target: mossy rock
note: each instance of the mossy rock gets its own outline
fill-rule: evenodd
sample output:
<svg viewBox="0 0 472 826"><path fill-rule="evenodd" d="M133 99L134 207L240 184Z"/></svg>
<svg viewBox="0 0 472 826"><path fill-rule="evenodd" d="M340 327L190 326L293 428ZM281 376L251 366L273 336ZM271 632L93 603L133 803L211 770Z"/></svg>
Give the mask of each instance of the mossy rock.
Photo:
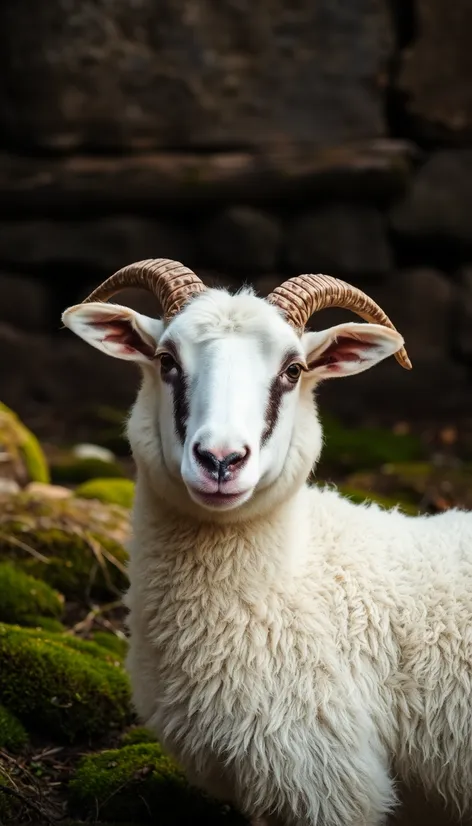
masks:
<svg viewBox="0 0 472 826"><path fill-rule="evenodd" d="M397 434L384 428L348 428L332 417L324 416L322 420L324 435L324 445L321 457L320 468L333 467L341 470L378 468L386 463L397 462L410 462L424 459L425 449L421 442L416 436L409 434Z"/></svg>
<svg viewBox="0 0 472 826"><path fill-rule="evenodd" d="M122 652L116 648L108 647L95 640L85 640L69 633L63 634L53 634L47 633L48 638L56 640L66 645L70 648L96 658L104 662L115 665L122 665L124 661L125 657Z"/></svg>
<svg viewBox="0 0 472 826"><path fill-rule="evenodd" d="M79 652L98 659L104 662L114 666L123 664L124 658L118 652L95 641L87 640L77 636L67 629L63 629L60 631L49 631L39 627L28 629L29 636L52 641L56 641L72 650Z"/></svg>
<svg viewBox="0 0 472 826"><path fill-rule="evenodd" d="M98 631L94 631L92 636L93 642L123 660L125 659L128 649L128 640L110 632Z"/></svg>
<svg viewBox="0 0 472 826"><path fill-rule="evenodd" d="M128 582L125 566L127 555L124 545L129 535L129 512L117 505L106 505L95 500L78 499L72 496L62 499L43 498L39 495L23 491L15 495L0 495L0 559L14 559L16 565L26 572L44 581L60 592L68 599L82 599L86 596L101 599L115 597L122 593Z"/></svg>
<svg viewBox="0 0 472 826"><path fill-rule="evenodd" d="M60 621L52 618L39 616L33 616L28 618L28 622L16 623L33 629L43 630L49 633L65 633L67 629L65 625Z"/></svg>
<svg viewBox="0 0 472 826"><path fill-rule="evenodd" d="M118 462L105 460L97 457L85 457L83 458L75 456L70 452L51 460L51 479L56 484L80 484L96 478L125 478L126 475L124 470Z"/></svg>
<svg viewBox="0 0 472 826"><path fill-rule="evenodd" d="M36 437L21 421L17 415L0 401L0 452L6 455L6 461L2 461L1 468L3 474L17 481L22 487L31 481L46 483L50 482L50 475L48 465L41 447Z"/></svg>
<svg viewBox="0 0 472 826"><path fill-rule="evenodd" d="M161 822L174 825L200 822L208 825L221 823L242 824L247 822L234 811L207 798L188 784L182 771L174 761L165 754L158 743L132 745L87 756L80 762L75 775L69 785L71 812L117 822L135 821L141 824Z"/></svg>
<svg viewBox="0 0 472 826"><path fill-rule="evenodd" d="M124 747L132 745L156 743L157 739L155 735L148 729L142 726L135 726L123 734L120 740L120 747Z"/></svg>
<svg viewBox="0 0 472 826"><path fill-rule="evenodd" d="M105 661L105 650L102 655L97 653L98 646L89 647L86 642L9 625L0 624L0 700L6 708L18 717L27 728L48 734L59 741L73 742L103 735L121 729L133 720L130 702L130 688L127 676L121 665Z"/></svg>
<svg viewBox="0 0 472 826"><path fill-rule="evenodd" d="M339 492L353 501L354 503L361 504L368 502L372 502L383 508L388 509L396 508L408 515L418 515L419 511L417 507L409 503L399 501L394 497L384 496L371 491L368 491L345 484L338 487Z"/></svg>
<svg viewBox="0 0 472 826"><path fill-rule="evenodd" d="M57 620L62 616L64 599L60 593L54 590L46 583L27 574L10 562L2 562L0 566L0 622L10 623L29 626L34 625L43 618Z"/></svg>
<svg viewBox="0 0 472 826"><path fill-rule="evenodd" d="M134 497L135 485L133 481L129 479L120 479L98 478L84 483L76 488L75 493L77 497L89 499L95 499L105 503L116 504L128 509L131 509Z"/></svg>
<svg viewBox="0 0 472 826"><path fill-rule="evenodd" d="M412 512L436 511L455 506L468 510L472 509L472 473L469 465L461 464L446 466L439 466L426 462L403 462L401 463L387 463L375 471L359 471L348 476L344 482L344 486L356 489L373 497L381 497L399 502L405 511Z"/></svg>
<svg viewBox="0 0 472 826"><path fill-rule="evenodd" d="M24 727L20 721L9 711L4 706L0 704L0 749L4 749L13 752L18 752L25 747L28 741L28 736Z"/></svg>

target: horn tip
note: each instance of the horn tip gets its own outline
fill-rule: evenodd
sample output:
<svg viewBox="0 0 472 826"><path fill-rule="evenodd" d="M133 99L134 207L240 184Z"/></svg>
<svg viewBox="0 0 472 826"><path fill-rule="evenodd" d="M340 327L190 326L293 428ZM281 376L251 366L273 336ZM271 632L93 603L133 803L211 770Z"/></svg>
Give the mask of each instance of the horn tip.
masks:
<svg viewBox="0 0 472 826"><path fill-rule="evenodd" d="M405 350L401 350L396 354L396 358L398 362L404 369L409 370L413 369L412 363Z"/></svg>

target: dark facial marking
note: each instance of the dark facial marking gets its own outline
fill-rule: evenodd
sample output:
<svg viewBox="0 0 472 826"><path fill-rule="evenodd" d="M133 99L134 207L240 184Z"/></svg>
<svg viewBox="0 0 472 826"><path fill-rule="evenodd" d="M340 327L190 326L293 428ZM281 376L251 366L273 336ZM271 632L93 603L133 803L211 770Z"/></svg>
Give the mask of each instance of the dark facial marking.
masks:
<svg viewBox="0 0 472 826"><path fill-rule="evenodd" d="M297 384L290 384L284 381L282 377L283 372L290 364L293 361L300 358L298 351L291 351L285 355L278 374L274 378L270 384L268 400L265 418L265 426L261 440L261 445L264 446L270 438L277 424L282 400L285 394L292 391Z"/></svg>
<svg viewBox="0 0 472 826"><path fill-rule="evenodd" d="M165 349L177 362L177 366L168 373L161 373L162 379L167 385L171 387L173 400L174 427L181 443L184 444L186 436L186 427L189 414L188 395L187 397L188 385L187 377L180 365L180 359L178 351L176 347L172 341L168 341L162 344Z"/></svg>

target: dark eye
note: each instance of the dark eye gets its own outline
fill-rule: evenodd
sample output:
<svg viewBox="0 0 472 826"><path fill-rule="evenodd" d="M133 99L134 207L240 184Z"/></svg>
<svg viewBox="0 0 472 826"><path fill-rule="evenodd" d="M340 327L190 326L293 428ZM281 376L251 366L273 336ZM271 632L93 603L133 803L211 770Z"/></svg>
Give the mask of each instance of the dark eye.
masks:
<svg viewBox="0 0 472 826"><path fill-rule="evenodd" d="M162 353L160 356L160 360L161 370L162 375L166 375L174 369L179 367L176 361L170 354L166 353Z"/></svg>
<svg viewBox="0 0 472 826"><path fill-rule="evenodd" d="M302 371L302 366L296 363L292 363L285 371L285 375L293 383L297 382L299 378Z"/></svg>

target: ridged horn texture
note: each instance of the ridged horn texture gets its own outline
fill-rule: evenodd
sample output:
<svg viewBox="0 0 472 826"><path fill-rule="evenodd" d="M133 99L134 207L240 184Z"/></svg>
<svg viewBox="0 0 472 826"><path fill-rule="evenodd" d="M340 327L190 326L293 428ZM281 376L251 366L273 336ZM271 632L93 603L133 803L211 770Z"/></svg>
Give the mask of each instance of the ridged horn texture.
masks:
<svg viewBox="0 0 472 826"><path fill-rule="evenodd" d="M267 298L268 302L277 306L284 311L287 322L297 329L303 331L310 317L316 312L329 307L335 307L351 310L366 321L375 323L397 330L381 308L367 295L356 287L334 277L321 274L303 274L287 280L277 287ZM394 356L402 367L409 370L412 365L405 348L403 346Z"/></svg>
<svg viewBox="0 0 472 826"><path fill-rule="evenodd" d="M105 301L121 290L128 288L140 288L148 290L155 295L159 302L165 319L169 319L176 315L191 296L204 291L206 287L194 272L177 261L169 259L146 259L124 267L108 278L100 285L82 302L87 303L94 301Z"/></svg>

